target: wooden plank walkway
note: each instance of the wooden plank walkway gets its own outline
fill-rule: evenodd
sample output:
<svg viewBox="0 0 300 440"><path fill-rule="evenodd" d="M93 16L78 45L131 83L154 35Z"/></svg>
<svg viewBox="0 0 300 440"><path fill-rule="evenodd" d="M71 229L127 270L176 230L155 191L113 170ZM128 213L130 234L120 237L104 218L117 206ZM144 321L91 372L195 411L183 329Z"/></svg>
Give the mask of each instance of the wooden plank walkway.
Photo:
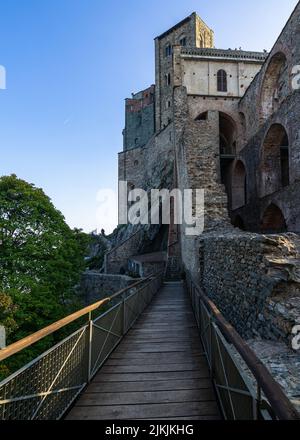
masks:
<svg viewBox="0 0 300 440"><path fill-rule="evenodd" d="M113 353L72 409L66 418L70 420L119 420L123 419L186 420L216 420L221 418L209 373L189 299L185 291L182 283L166 283L162 288L134 326Z"/></svg>

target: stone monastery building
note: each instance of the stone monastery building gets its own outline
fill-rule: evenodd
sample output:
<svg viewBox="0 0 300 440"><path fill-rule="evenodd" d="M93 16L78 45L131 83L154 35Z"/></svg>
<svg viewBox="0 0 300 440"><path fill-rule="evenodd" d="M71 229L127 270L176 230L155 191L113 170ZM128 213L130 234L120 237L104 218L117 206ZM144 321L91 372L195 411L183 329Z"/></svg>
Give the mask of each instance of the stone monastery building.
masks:
<svg viewBox="0 0 300 440"><path fill-rule="evenodd" d="M142 276L159 266L167 261L167 274L171 277L176 273L189 272L218 306L227 318L246 339L258 336L268 339L290 343L291 330L300 316L300 131L300 93L293 80L300 64L300 4L299 2L270 53L215 48L213 32L195 12L155 39L155 84L126 100L126 120L123 151L119 155L119 180L128 182L128 189L142 188L148 191L153 188L205 189L205 231L198 237L188 237L181 226L136 227L128 226L120 230L116 246L106 255L106 272L113 273L137 269Z"/></svg>

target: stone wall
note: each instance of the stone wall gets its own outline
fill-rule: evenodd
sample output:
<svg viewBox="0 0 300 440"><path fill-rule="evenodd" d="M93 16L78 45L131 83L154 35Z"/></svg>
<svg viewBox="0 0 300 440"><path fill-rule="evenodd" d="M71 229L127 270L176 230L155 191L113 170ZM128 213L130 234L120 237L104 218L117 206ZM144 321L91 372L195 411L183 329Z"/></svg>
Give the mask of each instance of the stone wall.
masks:
<svg viewBox="0 0 300 440"><path fill-rule="evenodd" d="M204 226L205 230L222 227L226 228L230 227L230 223L227 208L227 199L224 186L220 184L219 134L219 115L217 111L209 111L206 121L195 121L191 118L186 88L184 87L176 87L174 91L174 112L175 142L177 169L177 176L178 188L183 191L186 189L204 189L205 193L205 209ZM182 259L185 266L197 276L198 257L197 242L197 237L187 237L185 233L186 224L183 224L180 229Z"/></svg>
<svg viewBox="0 0 300 440"><path fill-rule="evenodd" d="M215 233L203 234L199 241L199 258L200 264L199 279L206 293L216 304L227 319L246 340L255 337L290 343L292 336L292 328L300 322L300 237L294 234L273 235L269 236L246 233L241 233L237 230L229 233Z"/></svg>
<svg viewBox="0 0 300 440"><path fill-rule="evenodd" d="M137 280L126 276L116 275L101 274L97 272L87 271L82 276L81 282L79 288L83 298L85 304L89 305L120 291L133 284L137 282Z"/></svg>
<svg viewBox="0 0 300 440"><path fill-rule="evenodd" d="M243 226L246 230L254 232L260 232L262 218L264 213L270 205L275 204L283 213L288 232L300 233L300 217L299 213L300 199L300 182L297 182L271 195L267 196L262 199L255 199L247 205L233 211L231 216L234 223L238 217L242 220Z"/></svg>
<svg viewBox="0 0 300 440"><path fill-rule="evenodd" d="M185 45L191 47L213 47L214 39L213 31L198 17L195 12L188 17L160 36L155 41L155 55L156 77L156 128L158 131L168 125L173 119L173 91L174 79L173 58L172 54L173 46L180 46L182 38L185 38ZM166 48L169 44L172 48L168 56L166 56ZM166 80L167 74L170 74L170 84Z"/></svg>
<svg viewBox="0 0 300 440"><path fill-rule="evenodd" d="M300 104L300 91L296 91L287 98L275 114L269 119L267 123L263 124L255 135L249 140L247 144L239 153L237 160L242 160L245 166L247 178L247 205L233 213L233 219L235 215L240 215L248 231L260 231L260 222L267 207L273 203L281 209L287 225L287 230L293 232L300 232L299 213L299 190L300 168L300 128L299 124ZM286 188L282 186L280 173L276 172L276 168L280 163L275 151L272 161L272 172L267 168L270 162L264 165L265 143L271 128L280 126L285 130L288 138L289 166L289 184ZM274 190L266 191L266 182L268 183L272 178ZM273 150L281 148L274 145ZM266 195L267 191L271 193Z"/></svg>
<svg viewBox="0 0 300 440"><path fill-rule="evenodd" d="M174 140L173 123L153 136L145 147L125 151L119 154L119 180L127 181L131 187L143 189L149 192L152 189L172 189L174 176ZM164 250L157 243L157 239L164 243L163 237L159 236L163 232L160 225L154 225L138 226L126 225L121 231L120 237L114 245L114 249L106 255L106 273L120 273L121 267L126 270L128 258L142 253L146 253Z"/></svg>
<svg viewBox="0 0 300 440"><path fill-rule="evenodd" d="M174 153L173 144L173 126L171 125L156 135L152 137L145 147L136 148L119 153L119 173L119 181L122 180L132 184L136 188L148 189L149 188L159 188L161 183L164 179L165 175L173 168ZM152 184L157 186L149 186Z"/></svg>
<svg viewBox="0 0 300 440"><path fill-rule="evenodd" d="M105 255L105 272L108 274L119 274L122 272L127 270L128 260L131 257L137 255L142 242L144 237L144 229L139 229L132 235L126 240L118 245Z"/></svg>
<svg viewBox="0 0 300 440"><path fill-rule="evenodd" d="M235 98L213 97L206 97L194 95L188 95L188 106L190 118L194 120L200 115L208 111L213 111L223 113L227 115L231 118L234 123L235 127L235 135L236 147L237 151L243 148L245 144L244 134L238 109L239 99ZM216 141L219 148L219 137Z"/></svg>
<svg viewBox="0 0 300 440"><path fill-rule="evenodd" d="M249 139L256 134L260 126L266 122L264 115L262 112L264 104L264 86L270 84L270 91L274 96L277 88L280 93L277 96L277 102L275 108L282 102L293 92L291 85L291 71L294 66L300 64L300 36L299 32L300 16L300 4L299 2L271 51L263 67L248 89L240 104L240 111L244 113L246 120L246 124L247 138ZM281 77L278 84L270 82L264 83L269 76L276 75L276 68L272 70L273 65L271 65L272 61L277 54L283 54L286 59L286 64L281 72L278 72Z"/></svg>
<svg viewBox="0 0 300 440"><path fill-rule="evenodd" d="M229 206L233 223L253 232L263 232L264 219L270 209L275 209L279 211L283 218L281 230L300 233L300 203L299 192L300 170L300 130L299 121L300 107L300 90L294 90L292 86L292 70L294 66L300 64L300 36L299 32L300 18L300 4L299 2L275 44L262 68L253 81L238 106L238 113L243 121L244 140L239 136L236 161L232 164L228 182ZM246 180L243 185L241 173L237 179L241 182L236 185L232 184L236 175L236 167L241 167L241 162L245 169ZM236 205L233 200L242 199L236 193L237 189L245 194L245 201ZM282 165L281 146L287 147L285 166Z"/></svg>
<svg viewBox="0 0 300 440"><path fill-rule="evenodd" d="M187 89L189 95L198 95L228 97L242 97L252 81L261 68L262 62L254 62L250 60L246 60L238 59L238 55L231 61L227 59L225 63L223 59L211 59L214 55L214 51L207 55L209 59L205 59L205 50L202 56L197 56L197 51L195 50L195 56L181 54L182 58L183 84ZM217 72L220 70L225 70L227 74L227 84L228 88L226 92L220 92L217 88ZM228 57L235 52L228 51L224 51L224 57ZM250 59L251 51L248 55ZM193 53L193 49L189 52Z"/></svg>
<svg viewBox="0 0 300 440"><path fill-rule="evenodd" d="M151 87L136 94L129 98L125 100L125 128L123 133L124 139L124 150L127 150L146 145L155 132L155 87L153 84Z"/></svg>
<svg viewBox="0 0 300 440"><path fill-rule="evenodd" d="M153 274L163 272L165 268L165 262L155 263L154 261L153 263L149 262L147 263L142 264L142 273L143 277L148 277L152 275Z"/></svg>

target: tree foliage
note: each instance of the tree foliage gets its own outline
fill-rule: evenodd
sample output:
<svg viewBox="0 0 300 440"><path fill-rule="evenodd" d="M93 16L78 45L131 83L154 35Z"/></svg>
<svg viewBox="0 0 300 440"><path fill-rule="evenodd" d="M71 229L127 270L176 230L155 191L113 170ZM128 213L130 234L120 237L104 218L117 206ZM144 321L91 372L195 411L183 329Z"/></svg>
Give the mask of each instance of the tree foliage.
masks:
<svg viewBox="0 0 300 440"><path fill-rule="evenodd" d="M16 341L65 316L79 306L74 290L84 266L84 258L88 243L88 237L79 230L73 230L67 225L63 216L54 206L42 190L12 175L0 177L0 322L8 328L8 343Z"/></svg>

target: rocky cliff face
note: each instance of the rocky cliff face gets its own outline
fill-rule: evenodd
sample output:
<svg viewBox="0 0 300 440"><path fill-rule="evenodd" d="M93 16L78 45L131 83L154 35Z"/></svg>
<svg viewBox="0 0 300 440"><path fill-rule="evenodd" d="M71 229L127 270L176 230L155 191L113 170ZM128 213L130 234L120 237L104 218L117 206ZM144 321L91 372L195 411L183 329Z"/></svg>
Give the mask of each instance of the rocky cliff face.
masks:
<svg viewBox="0 0 300 440"><path fill-rule="evenodd" d="M126 225L120 225L109 238L111 244L111 248L106 256L106 273L119 273L121 267L127 267L127 261L129 257L146 253L161 251L165 250L167 246L167 227L163 225L135 225L130 224ZM150 209L151 193L151 189L164 189L173 190L174 165L173 154L166 154L166 146L162 144L160 150L159 146L153 150L148 147L144 154L145 158L145 163L142 169L142 176L138 179L142 189L147 191Z"/></svg>

